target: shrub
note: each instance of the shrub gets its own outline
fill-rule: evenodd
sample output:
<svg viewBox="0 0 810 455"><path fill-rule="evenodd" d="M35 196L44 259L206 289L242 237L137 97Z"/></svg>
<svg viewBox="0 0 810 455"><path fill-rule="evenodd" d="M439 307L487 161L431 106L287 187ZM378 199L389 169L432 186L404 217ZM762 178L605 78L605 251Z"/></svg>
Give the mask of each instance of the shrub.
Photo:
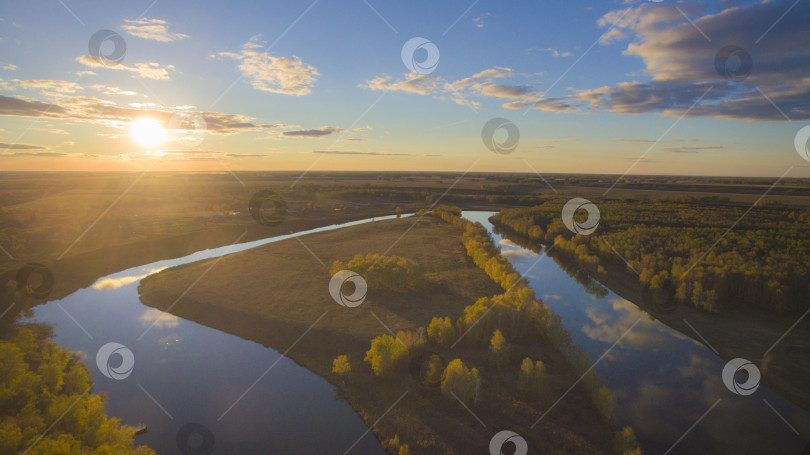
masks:
<svg viewBox="0 0 810 455"><path fill-rule="evenodd" d="M333 360L332 372L337 374L342 377L349 373L352 370L348 361L347 355L340 355Z"/></svg>

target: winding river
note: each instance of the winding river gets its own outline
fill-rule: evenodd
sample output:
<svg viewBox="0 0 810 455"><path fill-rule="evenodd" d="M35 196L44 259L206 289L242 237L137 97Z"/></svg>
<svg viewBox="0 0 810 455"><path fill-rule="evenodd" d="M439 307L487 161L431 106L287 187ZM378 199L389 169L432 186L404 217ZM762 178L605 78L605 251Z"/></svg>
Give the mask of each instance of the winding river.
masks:
<svg viewBox="0 0 810 455"><path fill-rule="evenodd" d="M162 269L224 255L301 235L370 222L373 218L204 251L180 258L155 262L99 278L92 286L35 308L32 320L53 325L57 343L80 353L95 382L94 392L108 393L107 412L128 424L147 423L149 431L135 440L153 448L159 453L262 453L341 454L359 440L350 453L385 454L377 440L370 434L359 415L344 401L336 399L333 385L270 348L149 308L139 301L137 288L141 279ZM573 341L583 347L593 359L600 359L595 368L615 394L621 411L617 426L632 425L646 454L744 453L774 453L801 454L810 434L810 415L762 385L750 396L735 395L726 388L720 376L725 362L705 346L659 322L632 303L610 292L593 295L551 259L522 247L494 232L487 219L494 212L463 212L466 218L486 225L505 256L555 312L561 315L564 327L572 332ZM136 363L130 375L119 380L106 377L96 365L96 352L108 342L120 343L132 351ZM262 376L274 362L275 366L266 376Z"/></svg>

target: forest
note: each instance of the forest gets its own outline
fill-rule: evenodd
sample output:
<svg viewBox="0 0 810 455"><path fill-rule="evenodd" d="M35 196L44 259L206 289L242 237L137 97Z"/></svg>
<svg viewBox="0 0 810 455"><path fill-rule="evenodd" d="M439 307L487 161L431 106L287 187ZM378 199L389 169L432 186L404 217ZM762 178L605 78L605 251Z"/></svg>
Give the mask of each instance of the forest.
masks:
<svg viewBox="0 0 810 455"><path fill-rule="evenodd" d="M565 200L551 200L535 207L506 209L492 217L492 222L500 228L546 245L555 245L555 252L567 255L597 277L606 275L608 269L623 269L635 276L646 291L664 295L674 303L692 305L699 309L714 313L743 308L757 308L780 314L797 314L810 307L810 230L810 211L776 204L759 203L755 206L716 204L699 200L614 200L592 201L598 206L600 217L598 228L591 235L575 234L564 225L560 215Z"/></svg>

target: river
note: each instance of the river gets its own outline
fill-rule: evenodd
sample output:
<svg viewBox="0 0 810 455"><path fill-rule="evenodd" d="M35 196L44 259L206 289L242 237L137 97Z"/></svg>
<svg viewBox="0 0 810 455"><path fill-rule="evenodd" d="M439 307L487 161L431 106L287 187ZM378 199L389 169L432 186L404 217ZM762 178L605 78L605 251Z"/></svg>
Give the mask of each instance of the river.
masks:
<svg viewBox="0 0 810 455"><path fill-rule="evenodd" d="M633 427L645 454L789 454L804 455L810 434L810 414L761 384L751 396L736 395L725 386L721 375L726 362L706 346L656 320L638 306L603 287L594 279L590 291L543 252L538 253L520 246L503 235L495 233L488 218L496 212L464 212L463 217L483 224L517 272L525 275L534 291L553 311L561 316L563 327L571 332L573 342L584 348L594 361L605 355L594 367L618 399L620 414L618 426L629 425ZM610 348L623 335L621 342Z"/></svg>
<svg viewBox="0 0 810 455"><path fill-rule="evenodd" d="M333 385L270 348L145 306L139 300L137 290L140 280L165 268L228 254L294 237L290 234L231 246L205 250L184 257L151 263L99 278L92 286L34 308L32 321L53 324L57 343L80 353L95 382L94 393L107 393L107 412L128 424L147 423L149 432L136 437L136 442L153 448L159 453L342 453L359 439L351 454L384 454L379 442L370 434L359 415L344 401L336 399ZM494 232L487 218L495 212L464 212L464 217L485 225L505 256L551 309L562 316L563 325L594 360L601 358L595 369L618 398L620 415L617 426L632 425L646 454L745 453L801 454L810 433L810 415L761 384L753 395L737 396L726 388L720 376L725 362L705 346L659 322L636 305L606 290L596 296L543 253L535 253ZM108 342L120 343L132 351L136 363L129 377L118 380L106 377L96 365L96 352ZM373 221L368 219L296 233L304 235ZM232 405L246 391L245 398Z"/></svg>

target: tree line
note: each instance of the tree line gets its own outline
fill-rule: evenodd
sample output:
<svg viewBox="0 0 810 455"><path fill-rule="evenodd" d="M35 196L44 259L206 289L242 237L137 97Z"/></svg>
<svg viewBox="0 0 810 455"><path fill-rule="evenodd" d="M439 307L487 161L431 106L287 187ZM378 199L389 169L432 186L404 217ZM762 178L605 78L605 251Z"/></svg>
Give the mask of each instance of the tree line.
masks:
<svg viewBox="0 0 810 455"><path fill-rule="evenodd" d="M493 223L537 242L556 245L555 249L576 259L578 263L597 275L605 275L607 265L637 272L639 282L649 291L662 293L677 302L712 312L739 306L756 307L781 314L802 312L810 307L810 230L810 210L795 210L761 203L747 212L748 207L708 205L696 202L611 200L597 202L601 215L598 229L590 235L576 235L565 227L560 217L563 201L552 201L530 208L505 209L492 218Z"/></svg>

